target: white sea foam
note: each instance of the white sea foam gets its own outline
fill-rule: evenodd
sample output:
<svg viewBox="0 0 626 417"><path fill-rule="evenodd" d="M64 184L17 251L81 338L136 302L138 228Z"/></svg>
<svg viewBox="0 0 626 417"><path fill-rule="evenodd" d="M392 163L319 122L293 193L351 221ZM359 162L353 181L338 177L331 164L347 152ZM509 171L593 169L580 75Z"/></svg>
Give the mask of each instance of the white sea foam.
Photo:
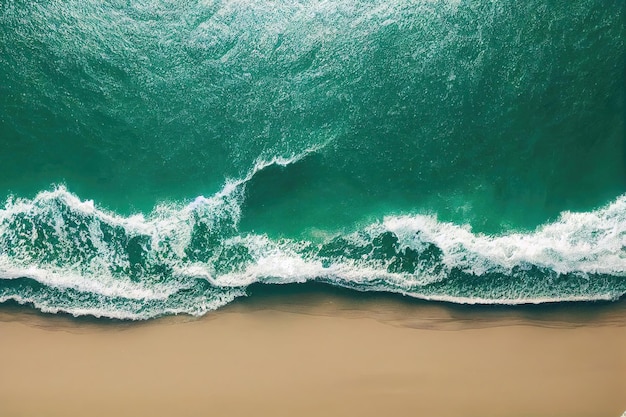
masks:
<svg viewBox="0 0 626 417"><path fill-rule="evenodd" d="M540 227L533 232L527 233L515 233L499 236L492 236L472 233L470 227L437 221L434 216L388 217L379 225L372 226L370 233L381 230L391 231L399 237L401 244L418 249L426 242L433 243L443 251L445 265L458 268L476 275L482 275L488 272L509 272L516 267L534 266L549 269L558 273L606 274L616 276L626 276L626 196L621 196L606 207L594 211L581 213L564 212L557 221Z"/></svg>
<svg viewBox="0 0 626 417"><path fill-rule="evenodd" d="M0 255L0 279L11 280L26 277L52 288L71 289L86 293L98 294L108 297L113 297L143 300L163 300L180 289L180 285L172 283L163 284L159 283L153 283L149 284L132 282L124 277L114 277L110 274L102 273L98 274L72 270L71 267L57 268L51 267L45 268L34 266L28 266L22 267L14 265L5 255Z"/></svg>
<svg viewBox="0 0 626 417"><path fill-rule="evenodd" d="M187 205L161 205L147 216L141 214L125 217L97 208L92 201L82 201L63 187L39 193L33 200L10 199L0 213L0 279L6 282L27 277L51 289L70 290L96 298L70 305L58 305L44 296L0 292L0 299L34 303L42 311L137 319L163 314L201 314L225 304L244 293L244 288L254 283L283 284L317 280L360 290L390 291L426 299L463 303L510 304L615 299L626 291L606 283L593 284L604 276L620 279L626 276L626 195L597 210L581 213L564 212L556 221L542 226L531 232L493 236L472 232L470 226L441 222L433 216L390 216L359 231L340 237L346 245L369 249L360 256L324 255L323 245L286 239L275 241L264 235L242 235L237 230L246 184L260 171L272 165L285 166L300 160L316 148L288 158L259 159L243 179L227 181L221 191L210 197L199 197ZM465 290L445 286L453 269L478 278L494 273L514 277L517 271L529 271L532 267L554 275L572 274L581 279L574 290L564 294L555 293L549 280L518 280L512 288L481 288L468 295ZM209 231L221 227L218 246L196 259L187 258L196 225L204 223ZM414 272L390 268L409 248L420 254L434 245L440 253L435 265L417 265ZM134 278L127 244L136 238L146 265L161 266L172 273L165 278L146 267ZM376 238L386 233L394 233L393 254L376 255L372 245ZM218 268L220 251L239 247L246 256L238 265L225 251L226 268ZM199 279L208 282L210 290L196 289L194 282ZM121 235L113 239L105 237L105 229ZM46 254L59 252L59 259L47 259ZM116 306L112 300L127 300L129 304ZM436 291L428 290L432 284L440 285ZM178 295L180 291L189 291L183 297ZM152 306L143 310L142 303Z"/></svg>
<svg viewBox="0 0 626 417"><path fill-rule="evenodd" d="M51 304L50 300L42 299L35 296L25 297L18 295L0 296L0 304L9 301L13 301L23 305L27 304L31 304L40 311L46 313L55 314L62 312L70 314L75 317L86 316L92 316L98 318L102 317L121 320L145 320L160 316L171 315L186 314L199 317L210 311L216 310L231 302L236 298L246 295L242 292L231 291L223 293L218 296L211 299L191 299L186 303L182 303L174 307L166 307L162 308L157 311L135 311L124 308L124 305L106 304L107 305L99 304L87 306L80 306L68 304Z"/></svg>

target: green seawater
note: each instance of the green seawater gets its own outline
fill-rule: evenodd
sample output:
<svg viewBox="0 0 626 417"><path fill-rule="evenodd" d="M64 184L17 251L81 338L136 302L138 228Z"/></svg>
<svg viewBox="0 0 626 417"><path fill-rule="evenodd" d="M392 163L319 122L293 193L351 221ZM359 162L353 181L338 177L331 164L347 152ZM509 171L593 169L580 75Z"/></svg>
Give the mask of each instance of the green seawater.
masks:
<svg viewBox="0 0 626 417"><path fill-rule="evenodd" d="M0 190L5 194L30 195L61 182L79 195L121 212L148 211L158 202L187 200L216 192L226 179L242 176L256 158L295 154L313 145L328 143L319 155L286 170L262 175L251 188L253 197L246 211L245 227L295 235L308 227L333 228L385 213L427 211L486 230L533 227L567 209L591 209L626 191L624 111L624 1L431 1L354 2L78 1L4 1L0 10L0 167ZM285 225L285 217L298 216Z"/></svg>
<svg viewBox="0 0 626 417"><path fill-rule="evenodd" d="M31 302L46 291L48 312L74 303L89 287L75 282L135 282L175 282L200 294L224 286L243 291L249 282L290 280L280 257L274 260L275 272L267 272L268 253L281 250L326 269L300 277L362 289L346 271L362 261L385 272L367 279L372 289L455 297L474 300L522 299L584 297L586 283L604 298L614 298L626 291L626 212L622 209L626 187L626 2L622 0L362 0L304 1L137 0L0 0L0 198L10 199L0 217L0 275L9 289L0 289L0 298ZM470 250L467 242L446 249L440 225L472 231L474 242L505 238L533 241L546 252L539 257L521 243L507 255L464 255L474 266L457 266L456 252ZM515 292L522 273L533 275L542 291ZM558 235L540 231L548 224L567 224L562 240L572 244L563 250ZM165 311L155 307L140 318L184 310L182 294ZM416 290L424 278L452 285L423 293ZM584 212L601 220L568 220L563 213ZM577 281L549 292L542 289L568 276ZM72 275L71 285L35 277ZM105 306L108 295L96 294L90 305ZM404 230L431 237L417 244ZM581 255L581 239L598 254ZM146 218L144 226L129 226L138 213ZM77 209L80 201L92 200L96 209ZM129 310L146 309L138 294ZM482 285L502 289L489 294L475 290ZM238 184L232 195L224 192L225 184ZM491 272L489 284L472 281Z"/></svg>

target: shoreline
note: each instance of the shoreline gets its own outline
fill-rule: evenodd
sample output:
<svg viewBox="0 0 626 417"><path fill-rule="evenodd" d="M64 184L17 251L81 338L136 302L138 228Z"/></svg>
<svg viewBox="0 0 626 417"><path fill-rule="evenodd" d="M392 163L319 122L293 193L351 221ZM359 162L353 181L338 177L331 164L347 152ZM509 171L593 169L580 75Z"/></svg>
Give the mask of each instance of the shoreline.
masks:
<svg viewBox="0 0 626 417"><path fill-rule="evenodd" d="M626 409L622 396L626 386L626 303L502 308L446 305L378 294L349 295L347 290L310 286L269 291L253 287L250 296L203 317L173 316L142 322L122 322L38 313L27 307L0 305L0 367L0 414L4 416L169 416L173 415L348 416L459 416L620 416Z"/></svg>
<svg viewBox="0 0 626 417"><path fill-rule="evenodd" d="M193 316L186 314L167 315L143 320L130 320L106 317L96 317L91 315L75 316L67 312L43 313L29 303L23 304L10 300L0 304L0 322L8 320L13 316L15 320L35 320L43 323L58 322L62 326L138 326L170 321L192 321L205 319L229 312L253 313L258 310L274 310L290 313L327 316L342 316L354 318L369 318L401 327L445 330L446 324L450 324L449 329L459 329L478 328L503 325L526 324L536 326L559 327L595 325L597 320L620 326L626 326L626 295L614 300L570 301L515 304L467 304L436 300L427 300L393 292L361 291L318 282L307 282L275 285L255 283L247 287L247 296L239 297L224 306L200 316Z"/></svg>

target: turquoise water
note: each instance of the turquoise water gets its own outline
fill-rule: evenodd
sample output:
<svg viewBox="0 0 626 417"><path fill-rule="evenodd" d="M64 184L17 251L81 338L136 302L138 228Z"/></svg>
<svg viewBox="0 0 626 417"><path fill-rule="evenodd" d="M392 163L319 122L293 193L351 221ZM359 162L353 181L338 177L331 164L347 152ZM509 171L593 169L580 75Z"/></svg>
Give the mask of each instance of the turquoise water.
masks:
<svg viewBox="0 0 626 417"><path fill-rule="evenodd" d="M419 298L465 303L508 304L617 299L626 293L626 25L624 0L464 1L460 0L328 1L5 0L0 5L0 195L7 201L0 213L0 302L14 300L47 311L135 319L178 313L203 314L246 294L247 285L318 281L362 291L396 292Z"/></svg>

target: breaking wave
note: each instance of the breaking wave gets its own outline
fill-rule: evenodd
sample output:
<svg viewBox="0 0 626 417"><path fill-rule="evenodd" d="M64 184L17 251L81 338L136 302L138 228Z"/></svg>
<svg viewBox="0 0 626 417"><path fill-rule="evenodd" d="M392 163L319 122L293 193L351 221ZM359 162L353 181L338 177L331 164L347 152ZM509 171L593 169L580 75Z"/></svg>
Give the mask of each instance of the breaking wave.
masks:
<svg viewBox="0 0 626 417"><path fill-rule="evenodd" d="M249 181L260 171L271 165L286 166L303 158L314 149L290 158L277 158L267 161L259 160L243 179L227 182L219 192L210 197L198 197L187 205L160 205L148 215L123 216L101 209L92 201L84 201L61 186L40 193L33 199L9 198L0 214L0 303L9 300L31 304L42 311L131 319L144 319L171 314L202 315L246 294L246 287L254 283L270 285L316 281L363 291L395 292L417 298L460 303L515 304L571 301L614 300L626 293L626 196L622 196L606 206L590 212L563 212L557 220L531 231L493 235L472 232L470 226L443 222L431 215L389 216L350 233L342 233L318 240L273 239L264 234L242 233L238 227Z"/></svg>

